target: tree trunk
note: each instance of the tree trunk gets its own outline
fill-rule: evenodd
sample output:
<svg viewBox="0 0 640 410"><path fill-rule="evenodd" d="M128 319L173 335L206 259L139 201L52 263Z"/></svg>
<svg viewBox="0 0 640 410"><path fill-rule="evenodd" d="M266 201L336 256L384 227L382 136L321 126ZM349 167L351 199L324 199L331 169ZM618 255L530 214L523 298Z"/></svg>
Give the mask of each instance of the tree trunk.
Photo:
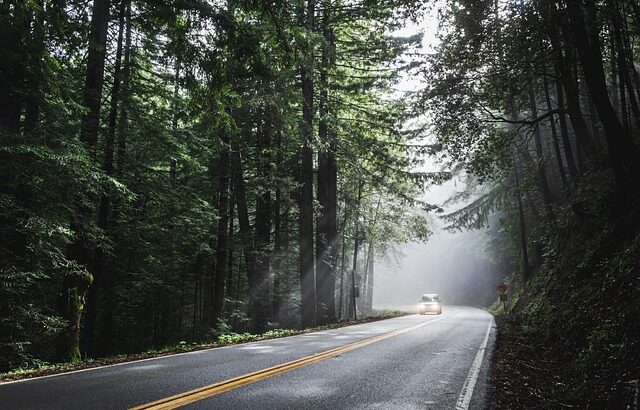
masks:
<svg viewBox="0 0 640 410"><path fill-rule="evenodd" d="M316 318L315 303L316 297L314 263L313 200L313 153L312 149L313 133L313 100L314 96L313 81L313 48L308 44L308 51L305 57L305 61L300 68L303 103L302 133L303 141L300 151L300 163L298 203L299 207L299 268L301 299L301 324L303 328L312 327L316 324ZM299 10L299 24L305 27L311 34L314 30L315 0L307 0L305 17L304 7Z"/></svg>
<svg viewBox="0 0 640 410"><path fill-rule="evenodd" d="M356 281L358 258L360 243L360 233L359 235L360 227L359 225L361 200L362 196L363 182L359 182L358 185L357 198L354 223L354 240L353 257L351 275L351 287L348 313L350 319L352 317L357 320L357 308Z"/></svg>
<svg viewBox="0 0 640 410"><path fill-rule="evenodd" d="M35 12L35 16L33 24L33 32L31 41L33 50L29 55L27 66L26 85L28 91L26 99L24 127L24 131L27 136L31 136L38 126L40 114L41 103L44 96L42 91L43 75L43 56L45 49L44 10L43 0L37 0L39 10Z"/></svg>
<svg viewBox="0 0 640 410"><path fill-rule="evenodd" d="M228 208L229 216L229 226L227 242L228 244L226 290L226 295L229 295L235 288L235 282L239 279L235 278L233 266L234 259L233 248L234 224L234 220L235 198L232 190L229 194L229 204ZM224 309L228 312L233 310L227 305Z"/></svg>
<svg viewBox="0 0 640 410"><path fill-rule="evenodd" d="M365 307L364 311L366 315L371 315L373 310L372 307L373 298L374 282L374 275L375 253L374 242L370 241L369 245L367 267L367 276L365 298L364 307Z"/></svg>
<svg viewBox="0 0 640 410"><path fill-rule="evenodd" d="M530 266L528 254L525 219L521 196L519 178L517 166L517 162L514 155L514 173L516 188L515 194L518 208L518 212L521 249L523 270L523 278L525 282L530 278Z"/></svg>
<svg viewBox="0 0 640 410"><path fill-rule="evenodd" d="M276 161L275 202L273 208L274 234L274 247L273 286L272 303L273 319L279 323L282 319L281 314L283 283L284 275L282 271L283 263L283 255L284 237L282 227L282 203L284 199L282 185L282 179L284 175L283 165L282 130L282 125L279 121L276 127L276 140L275 144L276 154Z"/></svg>
<svg viewBox="0 0 640 410"><path fill-rule="evenodd" d="M122 95L120 107L119 123L118 127L115 175L120 178L124 175L126 147L126 140L128 129L128 110L130 97L131 79L131 60L132 38L131 5L131 1L127 1L125 23L126 26L125 37L124 58L122 71Z"/></svg>
<svg viewBox="0 0 640 410"><path fill-rule="evenodd" d="M228 133L224 132L220 139L221 144L218 163L218 219L216 249L216 257L214 281L213 313L210 325L213 328L217 328L218 322L223 316L224 310L225 288L225 282L227 275L227 268L228 250L229 246L228 241L229 211L229 179L230 159L229 148L230 138Z"/></svg>
<svg viewBox="0 0 640 410"><path fill-rule="evenodd" d="M239 225L240 236L240 240L246 265L247 279L249 287L249 314L251 318L255 316L252 292L258 288L256 281L256 256L252 238L246 195L245 184L242 167L242 159L238 137L234 136L231 143L232 150L231 159L233 188Z"/></svg>
<svg viewBox="0 0 640 410"><path fill-rule="evenodd" d="M559 116L560 132L563 144L565 157L567 161L567 165L572 181L576 181L578 173L576 162L574 157L570 139L569 138L569 130L566 121L566 117L564 113L560 113ZM556 92L558 107L563 110L565 109L564 98L564 93L562 85L557 79L555 83L556 87Z"/></svg>
<svg viewBox="0 0 640 410"><path fill-rule="evenodd" d="M614 41L609 41L609 48L610 56L609 54L611 86L612 96L612 105L615 112L619 115L620 113L620 103L618 83L617 76L618 74L617 63L616 46ZM614 31L613 27L609 27L609 31L612 32Z"/></svg>
<svg viewBox="0 0 640 410"><path fill-rule="evenodd" d="M561 32L560 28L566 25L564 20L560 18L560 15L550 0L543 0L539 3L541 15L545 18L547 30L551 45L555 71L566 92L567 110L576 138L578 153L578 162L580 162L580 156L584 156L589 164L598 158L596 149L581 112L578 91L575 84L575 77L572 71L571 58L571 49L567 48L567 57L563 56L563 47L561 43L561 37L566 44L571 44L571 39L564 28ZM565 95L559 92L558 97ZM562 133L568 137L568 133Z"/></svg>
<svg viewBox="0 0 640 410"><path fill-rule="evenodd" d="M86 108L87 112L82 120L80 138L85 144L91 155L95 158L96 153L95 148L98 138L103 84L109 15L109 0L94 0L92 12L91 27L89 37L89 42L86 77L83 98L83 104Z"/></svg>
<svg viewBox="0 0 640 410"><path fill-rule="evenodd" d="M63 316L67 323L58 340L57 353L59 360L73 363L81 361L80 342L80 335L81 331L80 324L84 308L84 298L87 288L91 285L92 277L88 271L73 272L73 276L67 273L63 285L63 292L61 297ZM78 253L71 253L72 256L83 256ZM82 249L77 249L78 252L82 252Z"/></svg>
<svg viewBox="0 0 640 410"><path fill-rule="evenodd" d="M193 301L192 324L192 341L198 340L199 336L198 330L199 306L201 298L201 272L202 260L203 258L202 253L199 252L196 256L196 262L194 268L194 282Z"/></svg>
<svg viewBox="0 0 640 410"><path fill-rule="evenodd" d="M555 201L553 193L550 188L548 182L544 156L542 142L539 125L536 124L534 131L534 141L537 159L534 162L534 166L536 171L537 177L545 205L547 217L550 223L555 218L553 210L553 205ZM528 91L529 95L529 101L532 118L538 118L538 113L534 87L533 83L530 83Z"/></svg>
<svg viewBox="0 0 640 410"><path fill-rule="evenodd" d="M346 263L346 220L343 224L341 239L342 244L341 255L340 281L339 290L338 318L338 319L342 319L343 315L344 297L345 284L344 282Z"/></svg>
<svg viewBox="0 0 640 410"><path fill-rule="evenodd" d="M332 30L329 25L330 17L330 4L325 1L323 20L323 34L325 41L322 52L322 63L320 75L319 124L319 139L322 146L318 153L317 197L321 208L317 223L316 248L316 289L317 293L316 308L319 324L325 324L335 321L335 276L337 229L337 201L336 197L337 175L335 153L337 142L334 130L329 128L330 104L328 97L329 84L328 79L328 71L335 63L335 41Z"/></svg>
<svg viewBox="0 0 640 410"><path fill-rule="evenodd" d="M127 8L127 0L122 0L119 8L118 31L113 78L113 84L111 92L110 106L103 164L103 169L106 175L112 176L114 172L114 147L117 123L118 108L120 101L121 71L121 64L125 23L125 16ZM93 356L95 352L93 343L99 299L101 298L102 288L113 288L113 283L102 283L106 282L113 282L113 278L103 278L105 259L107 255L98 247L94 252L91 270L94 278L93 285L88 289L86 304L86 310L83 331L83 342L82 351L88 356ZM110 234L110 212L111 208L110 193L105 190L101 195L98 216L98 227L106 233ZM99 354L104 355L110 352L112 335L108 332L102 332L100 336L100 345ZM110 304L105 310L105 314L103 330L111 330L112 313Z"/></svg>
<svg viewBox="0 0 640 410"><path fill-rule="evenodd" d="M256 247L256 274L255 289L250 289L250 295L254 300L255 311L254 324L254 332L261 333L267 330L268 320L270 316L269 297L270 250L271 214L271 192L268 187L272 186L270 155L273 127L273 112L275 107L267 105L264 111L264 120L262 126L258 127L257 146L258 151L257 162L257 177L262 183L263 188L256 198L256 218L255 227Z"/></svg>
<svg viewBox="0 0 640 410"><path fill-rule="evenodd" d="M550 127L552 135L552 141L557 164L560 177L565 196L569 196L569 186L562 158L554 116L550 116ZM546 71L546 63L543 63L543 84L545 95L545 99L548 112L552 112L553 108L550 97L549 86Z"/></svg>
<svg viewBox="0 0 640 410"><path fill-rule="evenodd" d="M628 92L629 105L636 121L636 125L640 127L640 111L633 81L630 73L635 70L632 63L630 68L626 57L631 53L625 46L624 39L624 29L620 12L620 6L618 1L609 1L609 11L611 15L611 20L613 28L613 41L617 56L617 64L620 76L620 84L624 84ZM614 107L614 112L616 111Z"/></svg>
<svg viewBox="0 0 640 410"><path fill-rule="evenodd" d="M104 66L109 14L109 0L95 0L93 4L91 25L89 40L87 69L83 100L88 113L82 119L80 138L90 155L95 159L96 152L95 147L98 138L101 102L104 73ZM84 299L86 291L93 279L92 275L87 271L69 273L65 279L65 290L63 296L63 315L68 322L68 327L63 333L62 337L67 339L59 344L59 357L65 360L76 361L80 359L80 328L79 324L84 310ZM90 258L88 239L85 234L85 226L91 216L91 210L77 202L75 219L71 224L71 229L75 234L75 239L67 248L67 256L83 268L88 266Z"/></svg>
<svg viewBox="0 0 640 410"><path fill-rule="evenodd" d="M9 134L8 137L15 138L19 136L21 116L24 104L24 97L25 91L24 86L25 78L28 74L24 62L28 60L27 50L24 46L28 39L31 22L31 17L25 6L16 6L14 2L3 2L0 6L0 11L3 17L2 21L8 23L0 25L0 46L4 55L0 62L0 71L3 75L0 79L0 132Z"/></svg>
<svg viewBox="0 0 640 410"><path fill-rule="evenodd" d="M604 129L609 153L610 161L615 177L617 187L620 193L624 195L632 188L632 181L637 181L640 177L639 151L631 140L629 135L620 122L611 104L605 79L599 36L594 18L595 10L595 5L592 0L587 0L586 7L588 22L584 19L583 6L579 0L567 0L567 7L571 30L584 73L585 79ZM585 23L589 23L590 31L585 28Z"/></svg>

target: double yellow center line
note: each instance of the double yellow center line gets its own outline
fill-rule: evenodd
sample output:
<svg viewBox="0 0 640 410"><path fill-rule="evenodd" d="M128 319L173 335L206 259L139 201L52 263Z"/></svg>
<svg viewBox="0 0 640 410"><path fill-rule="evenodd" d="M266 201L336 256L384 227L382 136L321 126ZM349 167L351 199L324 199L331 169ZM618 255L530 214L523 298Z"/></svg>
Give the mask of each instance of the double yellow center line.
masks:
<svg viewBox="0 0 640 410"><path fill-rule="evenodd" d="M439 317L439 318L408 327L396 330L323 352L247 374L209 385L189 391L131 408L130 410L148 410L173 409L241 387L282 373L291 370L330 358L373 343L411 331L442 319L445 317Z"/></svg>

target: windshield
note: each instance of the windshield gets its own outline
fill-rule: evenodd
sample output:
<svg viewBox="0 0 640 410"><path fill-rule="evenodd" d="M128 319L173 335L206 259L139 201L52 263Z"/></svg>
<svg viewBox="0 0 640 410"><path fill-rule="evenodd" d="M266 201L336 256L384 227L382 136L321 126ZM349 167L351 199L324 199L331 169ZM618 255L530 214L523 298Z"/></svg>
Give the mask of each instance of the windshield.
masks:
<svg viewBox="0 0 640 410"><path fill-rule="evenodd" d="M426 296L422 296L421 301L422 302L438 302L439 300L437 296L428 296L424 295Z"/></svg>

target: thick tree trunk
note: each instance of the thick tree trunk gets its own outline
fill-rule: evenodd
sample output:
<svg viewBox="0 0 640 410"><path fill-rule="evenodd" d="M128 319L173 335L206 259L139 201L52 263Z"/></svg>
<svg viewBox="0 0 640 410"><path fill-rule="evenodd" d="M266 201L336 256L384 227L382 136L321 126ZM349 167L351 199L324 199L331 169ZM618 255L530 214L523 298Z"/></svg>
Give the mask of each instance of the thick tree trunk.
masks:
<svg viewBox="0 0 640 410"><path fill-rule="evenodd" d="M90 155L95 159L98 136L104 72L104 68L109 10L109 0L95 0L93 4L91 26L89 41L87 69L83 101L88 113L82 119L80 138ZM80 350L79 343L80 328L79 323L84 310L84 299L86 291L93 279L89 271L83 273L77 272L70 273L71 278L65 278L65 289L63 297L63 316L68 320L68 328L61 336L67 340L60 343L58 354L61 359L75 361L80 360ZM83 268L88 266L90 259L88 239L84 232L86 226L92 212L85 205L77 204L75 219L70 226L75 235L75 240L67 247L67 256Z"/></svg>
<svg viewBox="0 0 640 410"><path fill-rule="evenodd" d="M289 302L292 290L298 283L297 267L293 264L290 264L292 251L291 244L291 234L290 227L292 223L290 199L290 194L287 189L284 193L286 204L281 216L281 228L280 228L282 244L281 249L282 260L285 261L282 265L280 275L280 285L278 288L280 292L279 301L279 318L286 318L286 323L291 323L292 316L289 311L283 310L289 306ZM289 325L293 326L294 324Z"/></svg>
<svg viewBox="0 0 640 410"><path fill-rule="evenodd" d="M362 283L360 307L361 307L361 314L363 318L367 316L370 312L367 308L367 301L369 296L368 291L369 293L370 269L370 265L372 262L371 258L372 256L371 252L373 249L373 244L371 240L368 243L366 256Z"/></svg>
<svg viewBox="0 0 640 410"><path fill-rule="evenodd" d="M230 159L229 149L230 139L229 134L225 132L220 138L221 144L218 163L218 219L216 249L216 258L214 279L213 312L210 327L216 328L219 320L223 318L225 294L225 281L226 281L228 265L227 266L229 243L228 243L229 209L229 181Z"/></svg>
<svg viewBox="0 0 640 410"><path fill-rule="evenodd" d="M239 280L234 273L233 263L234 265L233 240L235 229L234 224L235 212L234 214L235 206L235 198L232 190L229 194L229 204L228 208L229 212L229 227L227 241L228 245L227 258L227 267L226 290L225 294L228 295L235 289L237 280ZM228 312L232 311L234 307L226 305L224 309Z"/></svg>
<svg viewBox="0 0 640 410"><path fill-rule="evenodd" d="M86 107L87 111L82 121L80 138L94 158L96 154L95 147L98 139L104 71L109 15L109 0L94 0L92 12L91 27L89 38L89 42L86 77L83 99L83 105Z"/></svg>
<svg viewBox="0 0 640 410"><path fill-rule="evenodd" d="M375 261L374 244L374 239L369 237L369 245L364 273L362 304L363 307L362 312L363 316L370 314L372 309L373 276L373 265ZM378 223L378 218L380 209L382 202L382 196L379 195L373 218L371 225L375 228Z"/></svg>
<svg viewBox="0 0 640 410"><path fill-rule="evenodd" d="M338 315L338 319L342 319L344 310L344 304L345 296L344 298L345 290L345 282L346 256L347 251L346 246L346 220L343 224L341 239L342 244L341 248L341 258L340 277L339 294Z"/></svg>
<svg viewBox="0 0 640 410"><path fill-rule="evenodd" d="M43 0L37 0L39 10L35 12L31 41L33 50L29 55L28 64L27 62L28 69L26 77L26 85L28 92L26 98L25 110L24 131L27 136L31 136L36 129L40 118L41 103L44 96L42 91L43 75L43 56L45 49L44 10Z"/></svg>
<svg viewBox="0 0 640 410"><path fill-rule="evenodd" d="M565 196L569 196L569 187L558 139L559 140L554 116L550 116L550 127L552 135L552 141L560 178ZM550 96L549 87L546 70L546 63L543 63L543 75L542 73L543 81L543 85L545 96L545 100L548 112L552 112L553 108Z"/></svg>
<svg viewBox="0 0 640 410"><path fill-rule="evenodd" d="M284 198L282 186L282 179L284 176L283 161L282 132L282 125L279 120L276 127L276 140L275 144L276 154L276 164L275 201L273 208L274 237L273 286L272 303L273 319L279 323L282 319L281 311L283 296L283 289L284 273L282 272L283 262L283 258L284 236L282 227L282 205Z"/></svg>
<svg viewBox="0 0 640 410"><path fill-rule="evenodd" d="M195 263L194 270L194 277L193 284L194 288L193 293L193 301L192 322L191 326L192 334L192 341L195 341L199 339L199 318L201 317L199 307L201 303L201 270L202 262L204 258L202 253L198 252Z"/></svg>
<svg viewBox="0 0 640 410"><path fill-rule="evenodd" d="M255 310L253 293L258 287L256 280L256 255L254 245L253 237L250 226L248 208L242 165L242 159L239 142L236 135L232 140L231 145L232 149L231 160L233 188L239 225L240 237L241 244L246 267L247 277L249 288L249 313L250 317L255 317L254 308Z"/></svg>
<svg viewBox="0 0 640 410"><path fill-rule="evenodd" d="M615 112L619 115L620 113L620 100L619 96L617 74L618 76L617 61L616 46L614 41L609 41L609 56L610 70L611 93L612 105ZM609 27L609 31L612 32L614 31L613 27Z"/></svg>
<svg viewBox="0 0 640 410"><path fill-rule="evenodd" d="M313 210L313 152L312 148L313 134L313 100L314 96L313 81L313 48L309 45L305 60L300 69L303 104L303 112L302 127L303 142L300 152L300 165L298 202L299 208L299 268L301 299L301 324L303 328L315 326L316 322L316 297L314 263L314 237L313 227L314 223ZM306 18L302 7L299 13L299 21L310 33L314 31L315 0L307 0L306 9Z"/></svg>
<svg viewBox="0 0 640 410"><path fill-rule="evenodd" d="M374 275L375 253L374 242L370 240L368 253L367 258L367 273L366 288L364 304L364 313L367 315L371 315L373 310L372 307L373 298L374 282Z"/></svg>
<svg viewBox="0 0 640 410"><path fill-rule="evenodd" d="M122 0L119 8L118 31L114 69L109 111L107 135L105 141L105 149L103 163L103 169L106 175L112 176L114 172L114 149L118 111L120 100L121 76L123 41L125 26L125 17L128 1ZM95 327L97 318L97 310L103 287L109 289L113 287L113 278L103 278L105 260L106 256L99 247L94 252L91 270L94 278L93 284L89 289L87 294L85 318L83 324L83 335L82 352L88 356L93 356L95 352L93 344ZM110 213L111 209L110 192L104 191L101 196L98 214L98 227L108 234L110 229ZM103 321L105 325L102 330L100 337L100 345L99 354L104 355L111 351L111 341L112 317L111 306L105 309Z"/></svg>
<svg viewBox="0 0 640 410"><path fill-rule="evenodd" d="M271 230L271 191L267 187L271 186L271 172L270 155L273 127L273 106L267 106L264 113L264 121L262 127L258 127L257 146L258 151L257 166L257 178L262 181L263 188L256 198L256 220L255 224L256 248L256 288L250 290L250 295L254 300L255 312L254 323L254 331L260 333L266 331L270 315L269 293L270 254Z"/></svg>
<svg viewBox="0 0 640 410"><path fill-rule="evenodd" d="M122 0L120 6L119 10L118 33L113 78L113 84L111 92L110 107L108 122L108 131L105 143L105 148L103 168L107 175L113 175L114 171L114 147L116 135L117 121L119 104L121 99L120 94L122 79L121 72L123 48L123 40L125 28L125 20L129 1ZM106 220L106 214L102 217ZM105 199L108 201L108 195Z"/></svg>
<svg viewBox="0 0 640 410"><path fill-rule="evenodd" d="M81 320L84 309L84 299L87 289L91 285L92 279L91 274L87 271L79 271L65 276L61 298L61 305L63 316L67 323L58 340L57 353L59 360L73 363L80 361L81 357L80 346ZM72 249L69 253L70 256L80 257L85 256L79 254L85 249Z"/></svg>
<svg viewBox="0 0 640 410"><path fill-rule="evenodd" d="M324 2L323 33L326 42L322 52L322 63L320 75L319 124L319 137L322 147L318 153L317 197L321 208L317 224L316 247L316 286L317 296L316 307L319 324L325 324L335 320L335 276L337 229L337 196L337 174L335 153L337 142L334 130L329 127L330 114L328 71L335 63L335 41L332 30L329 26L330 16L330 3Z"/></svg>
<svg viewBox="0 0 640 410"><path fill-rule="evenodd" d="M577 150L577 159L581 172L585 172L587 169L592 167L594 162L598 161L600 156L597 152L596 145L589 131L581 109L579 94L575 79L575 75L572 71L570 64L559 70L562 84L565 91L567 111L574 132Z"/></svg>
<svg viewBox="0 0 640 410"><path fill-rule="evenodd" d="M547 216L550 222L555 218L553 208L555 201L554 195L549 186L542 143L540 128L537 124L534 129L534 141L537 159L534 161L534 165L545 205ZM536 98L533 83L530 83L528 92L529 94L529 101L532 118L538 118L538 114Z"/></svg>
<svg viewBox="0 0 640 410"><path fill-rule="evenodd" d="M577 166L569 137L569 131L566 120L566 117L564 113L560 113L559 116L560 132L563 144L565 157L567 161L567 165L572 181L576 181L578 174ZM564 93L562 85L557 79L555 83L556 87L556 94L558 106L561 110L565 108L564 99Z"/></svg>
<svg viewBox="0 0 640 410"><path fill-rule="evenodd" d="M131 6L131 2L127 1L125 23L126 26L125 37L124 58L122 72L122 97L121 99L119 121L117 133L117 142L115 174L119 179L124 175L126 148L126 143L128 128L128 112L130 96L131 80L131 60L132 38Z"/></svg>
<svg viewBox="0 0 640 410"><path fill-rule="evenodd" d="M24 85L27 72L24 62L28 60L27 50L24 46L29 35L29 29L31 22L31 17L27 7L21 5L16 6L15 2L2 2L0 6L1 20L3 24L0 25L0 46L4 55L0 62L0 71L2 75L0 79L0 133L7 133L10 138L17 138L20 130L21 115L23 110L26 91Z"/></svg>

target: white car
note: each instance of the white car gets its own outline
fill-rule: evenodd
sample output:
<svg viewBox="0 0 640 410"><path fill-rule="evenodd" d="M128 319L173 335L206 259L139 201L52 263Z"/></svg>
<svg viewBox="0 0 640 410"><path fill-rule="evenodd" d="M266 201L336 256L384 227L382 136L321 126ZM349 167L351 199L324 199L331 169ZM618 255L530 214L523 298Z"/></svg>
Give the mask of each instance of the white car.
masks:
<svg viewBox="0 0 640 410"><path fill-rule="evenodd" d="M419 312L421 316L427 313L442 314L442 303L440 299L438 294L423 294L419 302Z"/></svg>

